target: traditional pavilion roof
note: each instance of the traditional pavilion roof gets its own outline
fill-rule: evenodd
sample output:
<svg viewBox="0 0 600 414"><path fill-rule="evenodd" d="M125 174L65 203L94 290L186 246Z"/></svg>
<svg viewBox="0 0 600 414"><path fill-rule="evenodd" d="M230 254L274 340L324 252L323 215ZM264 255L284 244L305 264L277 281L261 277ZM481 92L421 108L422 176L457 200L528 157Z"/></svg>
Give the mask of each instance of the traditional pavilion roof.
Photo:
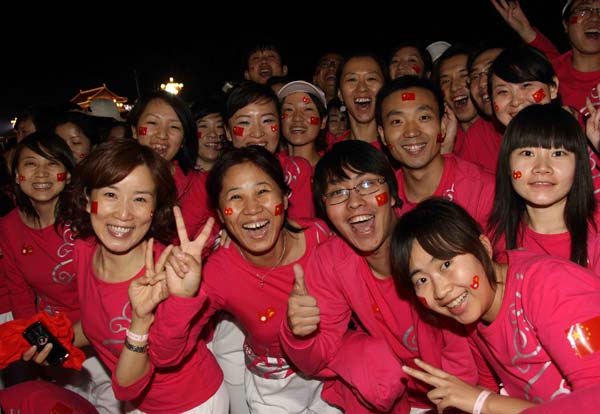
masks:
<svg viewBox="0 0 600 414"><path fill-rule="evenodd" d="M120 111L123 111L123 104L129 99L120 96L108 89L108 87L104 84L101 85L103 86L95 88L86 90L80 90L78 94L69 101L76 103L83 109L89 108L91 102L96 99L108 99L112 100L116 103L122 105L118 105Z"/></svg>

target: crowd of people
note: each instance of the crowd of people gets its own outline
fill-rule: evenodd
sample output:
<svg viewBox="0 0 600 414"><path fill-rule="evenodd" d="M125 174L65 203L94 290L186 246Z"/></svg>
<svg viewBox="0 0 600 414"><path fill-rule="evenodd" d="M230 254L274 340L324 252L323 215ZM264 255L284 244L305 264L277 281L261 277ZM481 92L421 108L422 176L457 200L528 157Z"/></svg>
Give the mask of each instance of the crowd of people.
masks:
<svg viewBox="0 0 600 414"><path fill-rule="evenodd" d="M191 103L165 91L154 91L139 99L129 113L112 118L97 117L78 108L57 103L53 109L33 107L16 119L16 145L3 151L0 232L0 361L1 373L0 406L4 412L277 414L281 413L332 414L465 412L474 414L596 412L600 387L600 249L598 200L600 194L600 0L567 0L561 18L572 48L561 56L551 41L530 24L518 1L491 0L492 5L523 42L508 45L405 41L396 46L385 61L371 52L342 55L331 51L318 59L312 79L292 79L276 45L260 44L248 52L243 82ZM49 333L34 343L27 342L22 329L39 321ZM22 398L26 389L39 398Z"/></svg>

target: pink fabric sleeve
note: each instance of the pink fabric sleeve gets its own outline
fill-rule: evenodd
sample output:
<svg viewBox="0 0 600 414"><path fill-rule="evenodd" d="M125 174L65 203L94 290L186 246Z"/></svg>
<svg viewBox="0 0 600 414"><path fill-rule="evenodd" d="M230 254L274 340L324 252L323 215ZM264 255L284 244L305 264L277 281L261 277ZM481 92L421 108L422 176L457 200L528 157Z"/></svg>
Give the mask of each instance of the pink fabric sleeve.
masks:
<svg viewBox="0 0 600 414"><path fill-rule="evenodd" d="M395 355L385 340L381 338L375 338L364 332L349 330L344 336L337 354L328 365L328 368L337 373L344 381L357 391L356 395L361 403L368 407L372 407L379 411L387 412L391 409L399 398L406 398L405 391L409 377L402 371L402 363ZM349 361L357 361L350 364Z"/></svg>
<svg viewBox="0 0 600 414"><path fill-rule="evenodd" d="M544 53L547 57L551 61L559 57L560 53L554 44L544 35L537 29L534 29L536 33L536 36L533 41L529 43L529 45L535 47Z"/></svg>
<svg viewBox="0 0 600 414"><path fill-rule="evenodd" d="M600 336L600 286L597 276L589 270L567 261L553 262L535 270L535 274L530 275L531 279L523 291L523 306L531 323L535 328L539 339L544 348L573 390L577 390L600 384L600 345L593 338ZM586 330L582 326L587 327L590 341L580 338L579 330ZM555 277L545 277L550 269ZM539 291L545 292L540 296Z"/></svg>
<svg viewBox="0 0 600 414"><path fill-rule="evenodd" d="M555 399L534 407L526 409L521 413L526 414L554 414L577 413L593 413L598 411L598 406L600 391L600 384L559 396Z"/></svg>
<svg viewBox="0 0 600 414"><path fill-rule="evenodd" d="M0 260L0 266L4 266L6 285L9 295L10 306L14 319L26 319L30 318L36 314L36 296L32 288L26 282L21 272L15 264L12 250L0 243L0 248L3 252L3 256Z"/></svg>
<svg viewBox="0 0 600 414"><path fill-rule="evenodd" d="M327 264L323 263L319 254L313 254L309 261L305 270L305 275L308 291L312 294L318 293L319 300L327 301L327 307L331 314L337 316L326 319L322 318L317 331L308 337L296 337L289 328L286 321L280 331L280 341L284 350L298 368L308 376L314 376L324 369L335 356L339 349L344 335L348 329L348 325L351 315L351 310L339 288L331 284L337 278L324 273L331 271L331 263Z"/></svg>
<svg viewBox="0 0 600 414"><path fill-rule="evenodd" d="M202 318L199 313L206 301L207 297L201 289L197 296L193 298L184 298L171 296L158 306L153 323L149 332L149 346L148 353L151 361L157 367L168 367L177 365L196 348L199 336L206 322L206 318Z"/></svg>
<svg viewBox="0 0 600 414"><path fill-rule="evenodd" d="M121 401L130 401L139 398L146 388L151 381L155 371L155 369L152 363L150 363L150 367L146 373L136 382L126 387L120 386L117 381L116 374L116 368L112 373L112 387L116 398Z"/></svg>

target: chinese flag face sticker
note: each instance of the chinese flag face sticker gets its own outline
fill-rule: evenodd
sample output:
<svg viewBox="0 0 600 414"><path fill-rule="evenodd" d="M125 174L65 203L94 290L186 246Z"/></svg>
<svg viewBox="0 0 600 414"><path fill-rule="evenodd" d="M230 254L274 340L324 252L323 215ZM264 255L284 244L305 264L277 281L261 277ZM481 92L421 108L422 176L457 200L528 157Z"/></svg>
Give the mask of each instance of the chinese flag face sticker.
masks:
<svg viewBox="0 0 600 414"><path fill-rule="evenodd" d="M279 215L283 214L284 208L283 204L278 204L275 208L275 216L279 216Z"/></svg>
<svg viewBox="0 0 600 414"><path fill-rule="evenodd" d="M243 127L235 126L237 127L233 127L233 133L235 136L242 137L244 134L244 129Z"/></svg>
<svg viewBox="0 0 600 414"><path fill-rule="evenodd" d="M279 130L279 126L277 125L271 125L270 129L271 129L272 132L277 132Z"/></svg>
<svg viewBox="0 0 600 414"><path fill-rule="evenodd" d="M546 96L546 94L543 88L540 88L539 90L532 94L532 97L536 103L540 103Z"/></svg>
<svg viewBox="0 0 600 414"><path fill-rule="evenodd" d="M427 301L425 297L418 296L418 298L423 305L428 308L429 308L428 302Z"/></svg>
<svg viewBox="0 0 600 414"><path fill-rule="evenodd" d="M402 101L414 101L416 97L414 92L403 92L401 96Z"/></svg>
<svg viewBox="0 0 600 414"><path fill-rule="evenodd" d="M197 136L200 140L202 137L202 131L198 131L197 134Z"/></svg>
<svg viewBox="0 0 600 414"><path fill-rule="evenodd" d="M309 103L311 102L310 98L305 96L305 97L302 98L302 101L305 103Z"/></svg>
<svg viewBox="0 0 600 414"><path fill-rule="evenodd" d="M19 181L24 182L22 181L26 181L26 176L22 175L19 175Z"/></svg>
<svg viewBox="0 0 600 414"><path fill-rule="evenodd" d="M138 135L143 136L147 135L147 127L138 127Z"/></svg>
<svg viewBox="0 0 600 414"><path fill-rule="evenodd" d="M228 207L224 209L224 214L228 216L232 215L233 213L233 209L229 207Z"/></svg>
<svg viewBox="0 0 600 414"><path fill-rule="evenodd" d="M513 171L513 179L515 179L516 180L521 178L522 177L522 173L518 170L514 170L516 171Z"/></svg>
<svg viewBox="0 0 600 414"><path fill-rule="evenodd" d="M319 125L319 118L317 117L310 117L310 124L313 125Z"/></svg>
<svg viewBox="0 0 600 414"><path fill-rule="evenodd" d="M417 65L413 65L412 68L414 72L418 75L421 73L421 68Z"/></svg>
<svg viewBox="0 0 600 414"><path fill-rule="evenodd" d="M388 193L386 192L384 192L379 194L375 197L377 202L378 206L382 206L386 204L388 201Z"/></svg>
<svg viewBox="0 0 600 414"><path fill-rule="evenodd" d="M61 173L57 173L57 181L62 182L66 180L67 173L65 172L59 172Z"/></svg>
<svg viewBox="0 0 600 414"><path fill-rule="evenodd" d="M97 201L93 201L91 204L91 213L93 214L97 214L98 212L98 203Z"/></svg>

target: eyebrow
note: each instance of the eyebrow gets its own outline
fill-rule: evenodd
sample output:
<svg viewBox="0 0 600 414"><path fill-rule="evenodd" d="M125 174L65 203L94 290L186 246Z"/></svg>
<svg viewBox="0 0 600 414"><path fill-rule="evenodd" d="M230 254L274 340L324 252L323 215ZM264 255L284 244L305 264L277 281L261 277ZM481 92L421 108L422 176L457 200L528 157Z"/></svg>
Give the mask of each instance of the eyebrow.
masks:
<svg viewBox="0 0 600 414"><path fill-rule="evenodd" d="M405 111L396 109L392 110L390 110L384 117L388 118L395 115L401 115L405 113ZM422 104L424 105L419 105L416 110L419 111L430 111L435 112L433 107L432 106L427 104Z"/></svg>
<svg viewBox="0 0 600 414"><path fill-rule="evenodd" d="M262 181L253 185L253 187L257 187L262 185L266 185L270 187L273 187L273 185L267 181ZM242 188L240 187L234 187L227 190L225 194L229 194L230 192L239 190Z"/></svg>

